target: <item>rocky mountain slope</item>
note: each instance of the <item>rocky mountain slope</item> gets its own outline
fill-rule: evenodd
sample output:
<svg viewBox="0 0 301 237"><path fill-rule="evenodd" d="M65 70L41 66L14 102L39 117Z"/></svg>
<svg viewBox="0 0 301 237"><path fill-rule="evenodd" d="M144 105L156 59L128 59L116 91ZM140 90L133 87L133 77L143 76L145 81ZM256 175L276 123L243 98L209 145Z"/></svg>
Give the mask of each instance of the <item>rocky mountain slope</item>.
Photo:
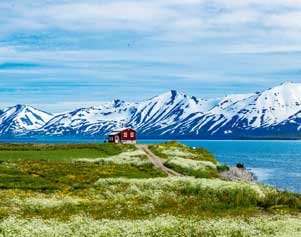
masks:
<svg viewBox="0 0 301 237"><path fill-rule="evenodd" d="M22 105L17 105L12 107L7 108L0 112L0 134L3 136L10 136L24 133L29 131L38 129L44 126L53 116L52 114L36 109L30 106Z"/></svg>
<svg viewBox="0 0 301 237"><path fill-rule="evenodd" d="M0 115L0 132L1 136L9 134L18 135L68 137L74 136L91 138L96 137L101 138L115 128L127 126L137 129L140 138L190 138L194 139L213 138L228 138L288 137L299 137L299 131L301 127L301 84L293 83L285 83L265 91L248 94L229 95L224 97L207 100L196 98L174 90L141 102L125 102L117 99L111 102L101 103L97 106L78 109L67 113L63 113L56 116L40 111L29 106L17 106L6 109Z"/></svg>

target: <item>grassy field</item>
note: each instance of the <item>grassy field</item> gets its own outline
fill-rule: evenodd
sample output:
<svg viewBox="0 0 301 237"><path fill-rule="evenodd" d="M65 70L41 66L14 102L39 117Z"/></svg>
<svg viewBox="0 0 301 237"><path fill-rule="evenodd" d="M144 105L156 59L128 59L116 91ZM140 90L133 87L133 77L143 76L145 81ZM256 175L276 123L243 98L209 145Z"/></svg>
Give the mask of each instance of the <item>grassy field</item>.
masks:
<svg viewBox="0 0 301 237"><path fill-rule="evenodd" d="M128 163L121 164L112 162L104 164L100 164L100 162L85 162L81 159L91 159L96 160L113 157L119 154L135 150L135 147L130 145L100 144L81 144L59 145L49 145L43 144L39 145L31 144L0 144L0 189L7 189L30 190L44 191L73 190L93 186L96 181L100 178L125 177L130 178L149 178L166 176L159 170L154 168L151 164L146 162L138 165L132 165ZM135 159L141 159L141 155Z"/></svg>
<svg viewBox="0 0 301 237"><path fill-rule="evenodd" d="M135 146L131 145L105 144L40 144L10 144L0 143L0 161L28 160L32 160L59 161L67 161L78 158L94 158L111 156L119 154L124 151L135 150Z"/></svg>
<svg viewBox="0 0 301 237"><path fill-rule="evenodd" d="M192 236L301 236L301 230L299 226L301 206L301 195L283 192L259 184L251 183L224 181L217 178L217 173L221 166L208 151L201 149L193 149L174 142L150 146L152 151L165 160L165 165L183 174L183 177L167 177L166 174L154 167L143 152L130 145L102 144L41 145L23 144L0 144L0 236Z"/></svg>

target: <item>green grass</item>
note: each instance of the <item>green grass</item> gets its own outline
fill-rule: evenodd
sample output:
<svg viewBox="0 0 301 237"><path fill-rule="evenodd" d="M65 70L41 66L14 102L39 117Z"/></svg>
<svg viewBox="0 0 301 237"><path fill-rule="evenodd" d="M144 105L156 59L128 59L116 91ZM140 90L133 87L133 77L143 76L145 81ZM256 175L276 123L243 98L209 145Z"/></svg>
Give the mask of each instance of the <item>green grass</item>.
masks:
<svg viewBox="0 0 301 237"><path fill-rule="evenodd" d="M166 175L149 164L140 166L131 165L105 164L75 162L80 158L97 158L114 156L126 151L131 151L137 149L132 145L108 144L2 144L0 146L0 189L7 189L34 190L43 190L47 191L85 188L91 186L100 178L120 177L135 178L142 178L161 177Z"/></svg>
<svg viewBox="0 0 301 237"><path fill-rule="evenodd" d="M131 150L135 149L133 145L107 144L6 144L0 143L0 161L27 160L41 160L58 161L75 159L80 158L94 158L111 156L119 154L124 151Z"/></svg>
<svg viewBox="0 0 301 237"><path fill-rule="evenodd" d="M218 177L218 171L216 168L208 167L197 169L193 169L185 167L172 163L172 159L167 161L163 164L167 167L181 174L188 176L192 176L198 178L209 178Z"/></svg>
<svg viewBox="0 0 301 237"><path fill-rule="evenodd" d="M164 143L160 144L154 144L149 146L150 150L159 157L166 160L164 164L167 167L172 169L181 174L189 176L193 176L199 178L208 178L217 177L219 172L229 169L226 165L219 164L213 155L208 151L202 148L193 148L174 141ZM191 163L190 160L195 161L203 161L210 162L214 165L211 167L199 167L199 168L187 165L187 163ZM179 162L175 162L175 160L183 160L182 164ZM187 161L185 165L185 160Z"/></svg>
<svg viewBox="0 0 301 237"><path fill-rule="evenodd" d="M152 151L161 157L166 159L167 165L172 159L173 154L177 154L179 162L177 167L169 167L186 175L204 178L184 177L166 177L165 173L153 167L152 163L139 163L133 158L123 159L127 151L134 151L135 147L130 145L98 144L37 145L33 144L0 144L0 235L6 231L5 227L1 228L1 220L9 222L11 217L17 217L16 223L38 219L42 221L55 221L59 224L70 221L79 216L88 218L90 222L105 219L109 222L120 219L124 223L136 220L152 220L156 217L180 218L185 222L194 218L202 218L207 224L216 217L244 219L254 216L268 216L288 214L297 215L301 212L301 195L278 191L259 184L225 181L215 178L217 171L227 169L226 165L221 167L215 159L208 151L201 149L193 149L175 142L150 146ZM204 176L201 163L217 169L206 171ZM93 158L100 158L109 159L109 163L99 159L94 162ZM92 161L79 161L78 158L91 158ZM234 236L246 236L233 230ZM189 231L191 226L184 226L183 231ZM19 235L23 236L23 230L21 225ZM114 159L121 163L110 163ZM7 224L12 228L19 225ZM142 153L138 157L145 159ZM219 236L213 232L209 232L214 236ZM89 230L84 231L89 237ZM155 232L153 236L161 236ZM200 166L194 165L200 163Z"/></svg>
<svg viewBox="0 0 301 237"><path fill-rule="evenodd" d="M92 185L86 185L77 180L83 185L69 189L57 190L55 192L50 192L46 190L22 189L13 189L0 192L0 205L5 209L0 214L2 218L17 215L23 218L40 218L47 219L54 218L64 220L80 215L88 216L94 219L145 219L166 214L186 218L197 217L236 216L238 215L247 216L266 214L270 215L280 213L300 213L301 209L301 196L297 194L285 193L278 192L255 184L250 184L210 179L200 179L181 177L178 178L130 179L124 178L118 179L114 178L102 179ZM58 182L70 185L69 180L61 180Z"/></svg>
<svg viewBox="0 0 301 237"><path fill-rule="evenodd" d="M210 152L205 149L201 148L196 148L194 149L183 144L173 141L165 142L167 143L149 145L150 150L155 154L160 157L164 159L168 159L173 157L172 152L172 151L180 151L184 153L185 153L189 154L185 156L185 158L195 160L205 161L209 161L215 164L217 164L217 160L215 158ZM171 151L170 155L165 153L167 151L169 150Z"/></svg>
<svg viewBox="0 0 301 237"><path fill-rule="evenodd" d="M130 165L125 165L109 164L105 165L101 164L73 162L59 161L54 162L46 161L36 161L29 160L13 163L9 162L0 164L0 189L10 189L51 190L78 189L93 186L96 181L101 178L123 177L130 178L142 178L163 177L166 175L151 165L136 166Z"/></svg>

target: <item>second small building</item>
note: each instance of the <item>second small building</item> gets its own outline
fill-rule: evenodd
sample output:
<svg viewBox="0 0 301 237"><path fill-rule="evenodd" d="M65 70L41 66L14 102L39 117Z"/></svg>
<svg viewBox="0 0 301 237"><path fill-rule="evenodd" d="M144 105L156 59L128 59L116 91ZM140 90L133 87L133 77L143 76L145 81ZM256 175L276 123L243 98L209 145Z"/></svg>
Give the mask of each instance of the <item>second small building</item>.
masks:
<svg viewBox="0 0 301 237"><path fill-rule="evenodd" d="M118 129L113 131L108 135L108 139L109 143L116 143L131 144L135 144L136 142L136 132L134 129L130 128L121 128L123 129Z"/></svg>

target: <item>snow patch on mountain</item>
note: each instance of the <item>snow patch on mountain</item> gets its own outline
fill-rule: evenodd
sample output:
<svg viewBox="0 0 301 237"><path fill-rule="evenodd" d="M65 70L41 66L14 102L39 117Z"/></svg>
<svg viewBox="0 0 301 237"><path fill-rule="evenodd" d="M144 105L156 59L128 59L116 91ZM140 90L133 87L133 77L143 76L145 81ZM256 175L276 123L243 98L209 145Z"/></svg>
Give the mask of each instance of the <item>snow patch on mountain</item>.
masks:
<svg viewBox="0 0 301 237"><path fill-rule="evenodd" d="M101 137L114 129L125 126L137 129L139 136L145 138L236 138L252 136L264 136L273 134L298 133L301 129L301 84L293 83L285 83L261 92L246 94L238 94L228 95L222 98L202 99L173 90L141 102L127 102L117 99L111 102L105 102L93 107L83 108L53 116L49 114L35 109L29 106L16 106L0 111L0 134L11 133L17 134L28 130L30 135L67 136Z"/></svg>
<svg viewBox="0 0 301 237"><path fill-rule="evenodd" d="M4 109L0 115L0 134L4 135L11 134L15 134L27 131L38 129L45 125L53 116L49 113L36 109L30 106L20 104L15 106Z"/></svg>

